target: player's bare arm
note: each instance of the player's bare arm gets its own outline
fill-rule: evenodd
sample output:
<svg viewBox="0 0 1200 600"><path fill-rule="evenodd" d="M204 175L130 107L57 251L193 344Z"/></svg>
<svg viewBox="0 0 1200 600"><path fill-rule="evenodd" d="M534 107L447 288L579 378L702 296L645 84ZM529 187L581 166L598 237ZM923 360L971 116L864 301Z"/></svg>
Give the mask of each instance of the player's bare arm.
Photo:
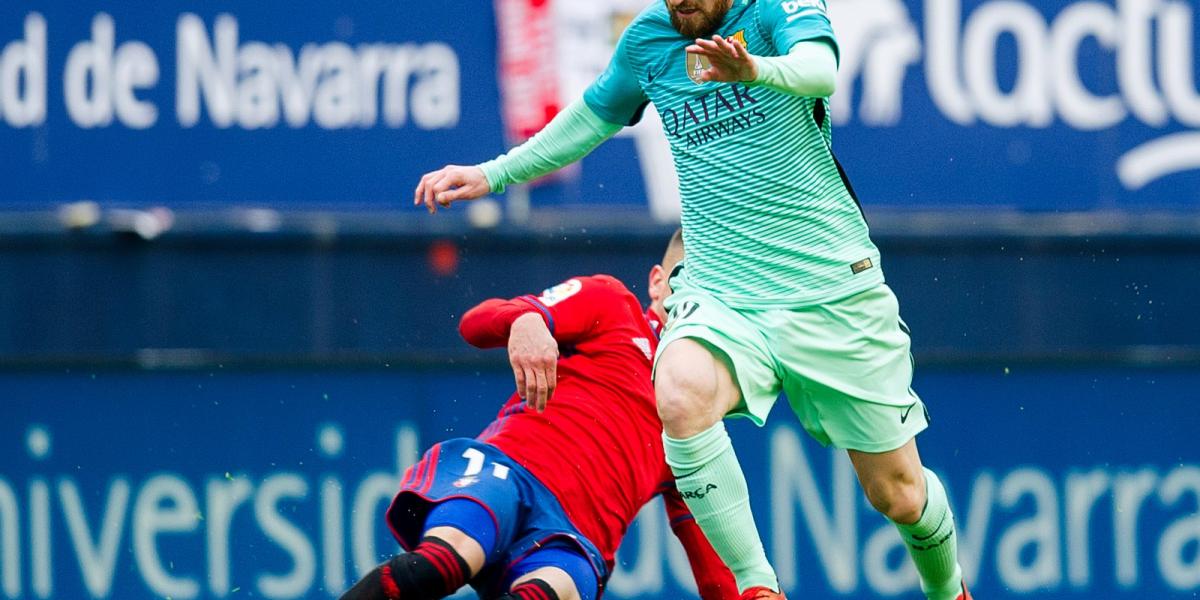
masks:
<svg viewBox="0 0 1200 600"><path fill-rule="evenodd" d="M558 344L541 316L536 313L527 313L513 321L508 340L508 349L509 359L514 375L518 392L530 407L540 412L545 409L547 401L553 393L557 380Z"/></svg>
<svg viewBox="0 0 1200 600"><path fill-rule="evenodd" d="M438 206L445 208L456 201L477 199L489 193L490 187L483 170L476 166L448 165L442 168L423 175L414 192L414 205L418 206L423 204L431 214L436 213Z"/></svg>

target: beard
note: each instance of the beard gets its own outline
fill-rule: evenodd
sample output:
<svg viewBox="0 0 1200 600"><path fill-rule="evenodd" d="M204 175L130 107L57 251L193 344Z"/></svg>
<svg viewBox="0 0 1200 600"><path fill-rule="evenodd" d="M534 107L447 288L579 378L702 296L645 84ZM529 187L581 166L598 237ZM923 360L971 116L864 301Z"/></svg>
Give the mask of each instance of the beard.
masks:
<svg viewBox="0 0 1200 600"><path fill-rule="evenodd" d="M684 0L673 8L670 0L663 0L667 7L672 25L684 38L707 38L714 34L719 27L729 9L731 4L730 0L717 0L710 9L706 10L706 0ZM679 8L694 9L690 15L682 15L677 12Z"/></svg>

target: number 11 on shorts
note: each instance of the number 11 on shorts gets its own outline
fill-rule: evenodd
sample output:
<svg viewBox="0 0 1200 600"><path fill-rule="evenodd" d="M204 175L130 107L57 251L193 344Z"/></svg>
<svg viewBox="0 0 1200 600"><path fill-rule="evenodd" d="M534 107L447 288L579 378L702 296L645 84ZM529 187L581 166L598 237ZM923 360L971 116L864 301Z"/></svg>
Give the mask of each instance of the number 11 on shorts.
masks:
<svg viewBox="0 0 1200 600"><path fill-rule="evenodd" d="M468 462L467 467L463 474L464 478L474 477L481 473L484 467L485 457L481 451L475 448L468 448L462 455ZM492 475L499 479L506 480L510 470L508 466L492 462Z"/></svg>

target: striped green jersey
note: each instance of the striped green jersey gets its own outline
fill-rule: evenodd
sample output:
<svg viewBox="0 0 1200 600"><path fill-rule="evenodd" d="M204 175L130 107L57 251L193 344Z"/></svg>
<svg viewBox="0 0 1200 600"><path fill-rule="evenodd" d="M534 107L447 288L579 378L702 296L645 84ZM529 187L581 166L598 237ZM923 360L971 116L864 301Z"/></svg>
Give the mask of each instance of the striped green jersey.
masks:
<svg viewBox="0 0 1200 600"><path fill-rule="evenodd" d="M696 77L708 64L684 49L691 44L672 27L663 0L656 0L627 27L605 72L587 90L583 100L601 118L612 123L633 124L650 101L660 114L680 181L687 281L737 308L801 307L836 300L870 288L883 281L878 254L857 201L831 150L831 126L826 99L806 98L739 83L700 83ZM821 40L837 46L823 0L735 0L716 34L743 42L752 55L779 57L800 41Z"/></svg>

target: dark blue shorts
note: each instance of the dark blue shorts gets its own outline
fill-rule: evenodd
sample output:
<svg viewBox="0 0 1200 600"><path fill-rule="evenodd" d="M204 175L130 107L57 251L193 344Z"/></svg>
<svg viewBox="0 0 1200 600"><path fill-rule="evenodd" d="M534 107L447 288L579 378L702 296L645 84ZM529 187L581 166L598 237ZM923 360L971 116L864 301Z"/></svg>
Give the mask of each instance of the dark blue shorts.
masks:
<svg viewBox="0 0 1200 600"><path fill-rule="evenodd" d="M495 549L486 559L484 568L470 583L484 599L507 593L513 570L524 558L541 548L560 547L578 552L591 564L601 589L609 574L599 550L572 525L555 496L529 472L494 446L473 439L457 438L437 444L428 450L421 460L406 471L399 491L385 515L395 539L408 551L418 544L425 529L425 520L431 509L439 503L454 498L464 498L477 502L491 514L497 529Z"/></svg>

